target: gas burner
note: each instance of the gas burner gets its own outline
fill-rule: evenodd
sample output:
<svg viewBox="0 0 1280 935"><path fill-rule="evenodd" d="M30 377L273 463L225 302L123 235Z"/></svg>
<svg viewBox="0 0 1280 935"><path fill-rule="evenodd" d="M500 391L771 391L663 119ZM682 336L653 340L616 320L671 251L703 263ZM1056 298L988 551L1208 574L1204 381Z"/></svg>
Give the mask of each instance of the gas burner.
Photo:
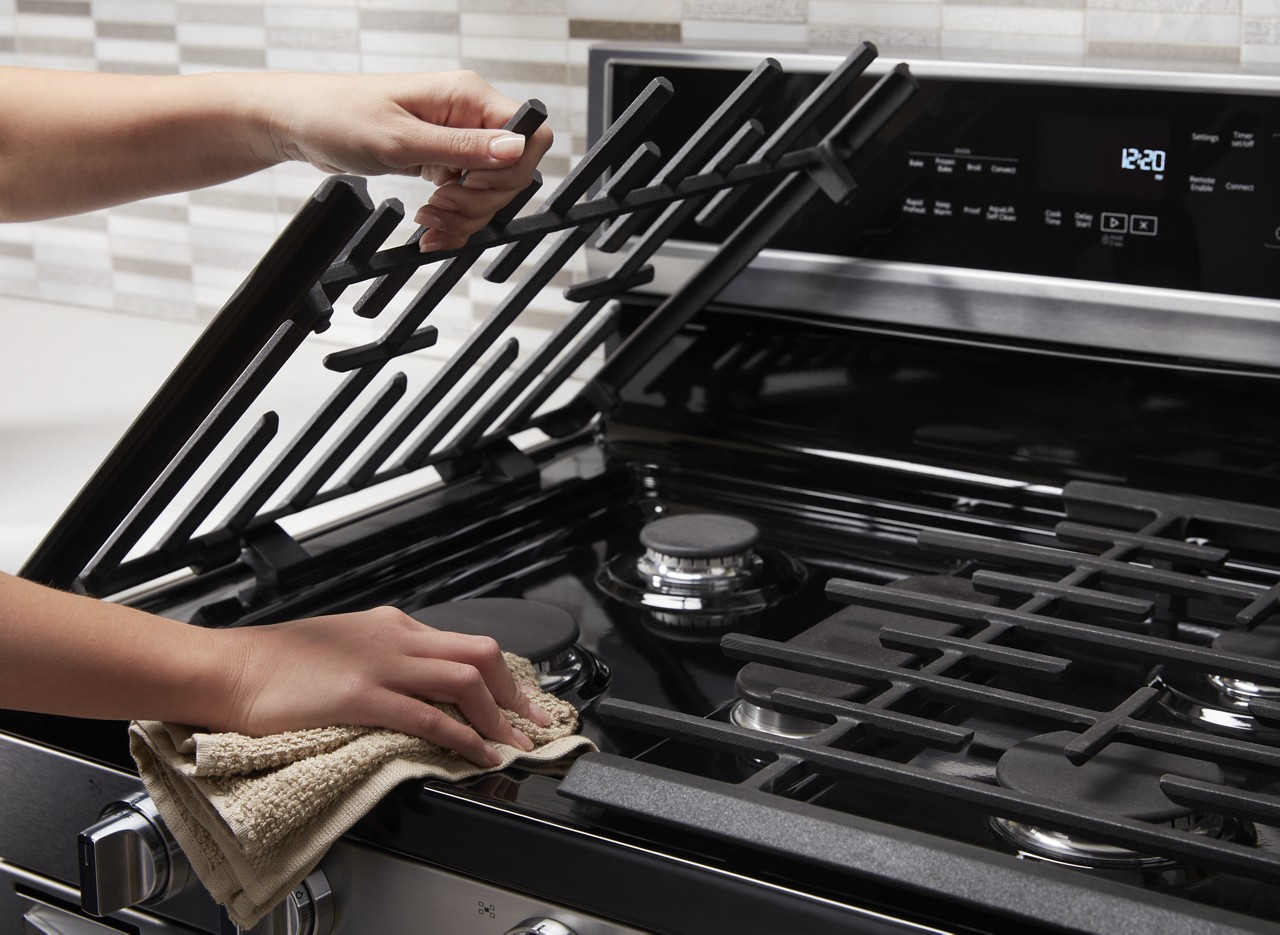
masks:
<svg viewBox="0 0 1280 935"><path fill-rule="evenodd" d="M997 762L997 780L1002 787L1084 811L1115 814L1208 837L1253 845L1257 837L1250 824L1232 818L1189 810L1172 802L1159 787L1160 776L1170 774L1220 785L1225 777L1216 764L1175 754L1115 742L1081 766L1072 765L1063 750L1077 735L1067 730L1032 737L1008 749ZM988 822L1002 843L1024 858L1059 864L1153 886L1188 886L1207 878L1204 869L1170 858L1139 852L1119 845L1085 839L1077 835L1002 817L991 817Z"/></svg>
<svg viewBox="0 0 1280 935"><path fill-rule="evenodd" d="M798 589L807 575L803 566L782 552L756 547L760 532L753 523L733 516L701 513L666 517L647 524L639 534L643 553L624 553L609 561L597 575L597 583L609 596L649 611L649 622L679 631L721 631L741 623L746 616L762 611Z"/></svg>
<svg viewBox="0 0 1280 935"><path fill-rule="evenodd" d="M713 514L687 514L660 519L643 527L639 539L645 550L638 563L638 571L650 581L653 590L663 593L676 593L683 590L705 593L743 590L759 575L763 561L752 550L759 538L759 530L753 523L735 517Z"/></svg>
<svg viewBox="0 0 1280 935"><path fill-rule="evenodd" d="M534 601L503 598L477 598L424 607L410 613L414 619L440 630L493 637L503 650L526 658L532 663L541 689L571 701L580 708L602 693L609 683L609 670L602 660L578 644L579 628L573 617L560 608Z"/></svg>
<svg viewBox="0 0 1280 935"><path fill-rule="evenodd" d="M1251 713L1250 706L1259 701L1280 702L1280 686L1217 675L1171 668L1160 675L1155 685L1165 690L1161 700L1162 706L1180 720L1191 723L1216 733L1272 740L1280 739L1280 729L1263 723ZM1270 625L1251 630L1227 630L1211 642L1214 649L1260 659L1280 660L1280 627Z"/></svg>

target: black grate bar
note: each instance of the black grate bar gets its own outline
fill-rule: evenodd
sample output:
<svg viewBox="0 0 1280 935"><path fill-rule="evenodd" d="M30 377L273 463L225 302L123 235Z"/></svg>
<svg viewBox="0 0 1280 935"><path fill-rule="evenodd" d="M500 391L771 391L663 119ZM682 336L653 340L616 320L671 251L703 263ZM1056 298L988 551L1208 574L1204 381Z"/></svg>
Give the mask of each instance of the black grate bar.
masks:
<svg viewBox="0 0 1280 935"><path fill-rule="evenodd" d="M1280 583L1269 588L1261 594L1237 615L1237 621L1247 629L1253 629L1270 619L1280 608Z"/></svg>
<svg viewBox="0 0 1280 935"><path fill-rule="evenodd" d="M1093 840L1133 848L1162 856L1209 863L1225 871L1269 883L1280 882L1280 854L1093 810L1073 808L966 778L942 774L911 765L887 761L853 751L838 750L801 739L778 736L639 704L609 698L597 708L605 721L719 750L768 756L792 756L800 758L816 772L835 779L878 782L982 808L991 815L1079 833Z"/></svg>
<svg viewBox="0 0 1280 935"><path fill-rule="evenodd" d="M721 650L730 657L777 666L808 674L866 685L892 685L906 687L932 699L949 703L965 703L1043 717L1059 722L1089 727L1105 714L1090 709L1048 701L990 686L972 683L926 672L865 662L827 650L818 651L741 634L727 634L721 641Z"/></svg>
<svg viewBox="0 0 1280 935"><path fill-rule="evenodd" d="M504 125L503 129L518 133L528 139L546 120L549 114L544 103L536 98L531 98L521 105L513 116ZM470 174L470 170L463 170L458 177L458 181L465 184L466 180Z"/></svg>
<svg viewBox="0 0 1280 935"><path fill-rule="evenodd" d="M405 458L406 465L415 468L421 466L460 419L496 382L517 357L519 347L516 338L509 338L475 374L427 429Z"/></svg>
<svg viewBox="0 0 1280 935"><path fill-rule="evenodd" d="M1044 676L1059 676L1072 664L1068 659L990 643L980 643L961 638L915 632L895 626L883 626L879 632L880 643L886 647L910 652L931 651L942 653L952 653L981 668L1009 670Z"/></svg>
<svg viewBox="0 0 1280 935"><path fill-rule="evenodd" d="M397 357L423 350L436 344L438 340L438 330L433 326L425 326L411 333L407 338L394 344L386 340L386 336L372 342L326 355L323 363L326 368L335 372L346 372L385 363Z"/></svg>
<svg viewBox="0 0 1280 935"><path fill-rule="evenodd" d="M354 310L357 315L368 318L376 317L399 293L422 263L412 263L393 268L377 277L355 304ZM505 228L542 187L542 177L536 170L529 184L495 215L486 227L469 238L468 245L494 237L494 232ZM343 288L348 284L370 278L363 273L373 264L379 254L357 263L335 263L324 275L325 285ZM409 255L425 256L418 245L427 228L419 227L400 249ZM462 272L469 268L476 256L465 248L454 251L456 260L466 255L470 257ZM432 261L439 258L439 252L431 253Z"/></svg>
<svg viewBox="0 0 1280 935"><path fill-rule="evenodd" d="M334 262L360 264L366 262L404 218L403 204L397 199L388 199L380 204L375 211L355 235L349 245L341 252ZM361 317L374 318L385 308L385 300L380 304L366 293L356 304L355 313ZM325 289L326 297L333 302L344 288L336 285Z"/></svg>
<svg viewBox="0 0 1280 935"><path fill-rule="evenodd" d="M397 354L398 348L412 340L413 336L421 333L419 326L470 270L477 258L459 256L443 263L411 299L396 321L372 346L364 345L327 355L325 365L328 369L340 371L391 359Z"/></svg>
<svg viewBox="0 0 1280 935"><path fill-rule="evenodd" d="M534 268L501 302L423 389L397 422L351 474L348 483L356 487L364 486L483 354L541 292L590 237L594 230L594 226L587 225L563 233L554 246L543 255ZM658 155L655 147L646 143L637 150L615 177L610 189L623 191L640 176L649 172ZM406 454L391 470L401 471L419 466L428 454L415 448Z"/></svg>
<svg viewBox="0 0 1280 935"><path fill-rule="evenodd" d="M827 75L815 89L759 148L753 157L753 161L769 164L776 162L801 136L809 127L846 94L878 54L874 45L864 42L848 56L837 68ZM720 222L743 194L726 191L713 198L698 216L698 223L708 227Z"/></svg>
<svg viewBox="0 0 1280 935"><path fill-rule="evenodd" d="M1146 566L1129 564L1125 561L1027 543L1013 542L938 530L921 531L918 541L922 548L938 553L966 557L979 557L1042 570L1069 572L1076 571L1097 575L1100 579L1146 588L1162 594L1224 598L1236 600L1247 604L1259 596L1259 589L1230 581Z"/></svg>
<svg viewBox="0 0 1280 935"><path fill-rule="evenodd" d="M723 173L705 173L688 177L676 184L660 184L638 189L621 198L599 197L577 203L562 214L552 214L543 210L511 221L499 230L492 224L474 235L465 246L423 253L413 244L385 249L373 255L366 267L355 269L349 264L335 264L323 276L324 285L347 285L397 270L406 271L454 257L473 254L495 247L528 240L537 242L549 234L590 223L599 224L634 211L659 208L668 204L763 180L784 178L794 172L822 166L829 156L817 148L792 151L772 165L753 163L740 164Z"/></svg>
<svg viewBox="0 0 1280 935"><path fill-rule="evenodd" d="M224 526L238 533L243 532L265 503L281 486L370 384L376 372L371 369L350 374L312 416L252 489L232 511Z"/></svg>
<svg viewBox="0 0 1280 935"><path fill-rule="evenodd" d="M420 340L425 340L426 334L419 327L426 318L463 278L475 263L478 254L457 256L442 263L424 286L415 294L399 317L374 344L378 350L372 359L386 360L398 355L402 348L410 348ZM541 186L541 176L535 172L534 180L497 214L490 226L505 226L527 203ZM325 365L331 369L351 369L369 354L369 345L326 356ZM424 227L410 242L416 250L417 237L426 231ZM404 284L412 273L410 269L400 285ZM350 352L351 357L343 357Z"/></svg>
<svg viewBox="0 0 1280 935"><path fill-rule="evenodd" d="M674 92L672 85L665 79L659 78L652 81L602 136L549 197L539 213L556 217L563 216L634 143L639 135L670 100ZM498 282L505 281L536 248L543 237L534 235L510 244L486 272L486 278Z"/></svg>
<svg viewBox="0 0 1280 935"><path fill-rule="evenodd" d="M415 266L404 266L377 277L356 302L354 306L355 315L367 318L373 318L380 314L391 301L397 296L416 270ZM419 227L406 242L403 250L418 250L419 239L426 233L426 227ZM334 281L333 285L343 285L348 282L359 282L359 277L347 281L339 280ZM468 262L460 272L458 278L470 266ZM373 258L360 264L361 268L371 262ZM326 288L330 287L330 282L325 281Z"/></svg>
<svg viewBox="0 0 1280 935"><path fill-rule="evenodd" d="M1056 524L1055 533L1060 541L1072 545L1123 547L1153 559L1166 560L1207 569L1220 567L1230 554L1226 550L1184 541L1143 535L1068 521Z"/></svg>
<svg viewBox="0 0 1280 935"><path fill-rule="evenodd" d="M1267 825L1280 826L1280 801L1276 797L1263 794L1178 776L1165 775L1160 779L1160 788L1171 801L1183 806L1222 815L1227 815Z"/></svg>
<svg viewBox="0 0 1280 935"><path fill-rule="evenodd" d="M749 116L783 70L776 60L768 58L759 64L715 110L703 125L703 132L690 138L654 178L657 183L679 182L705 161L714 148ZM640 211L619 218L607 228L594 246L605 253L616 252L651 216L651 212Z"/></svg>
<svg viewBox="0 0 1280 935"><path fill-rule="evenodd" d="M466 274L474 264L476 257L456 257L445 262L412 299L398 320L381 340L394 347L415 333L420 322L428 316ZM405 417L388 428L366 457L346 479L344 486L357 490L367 485L377 468L408 436L426 414L428 407L422 409L412 418ZM438 372L434 381L441 381Z"/></svg>
<svg viewBox="0 0 1280 935"><path fill-rule="evenodd" d="M296 509L302 509L310 505L321 488L391 410L407 391L407 376L403 373L396 373L389 382L352 422L350 428L334 441L327 452L287 498L290 505Z"/></svg>
<svg viewBox="0 0 1280 935"><path fill-rule="evenodd" d="M1069 519L1100 525L1139 530L1154 518L1166 524L1180 526L1179 535L1195 535L1223 543L1232 548L1250 548L1273 554L1280 553L1280 509L1223 501L1136 490L1089 482L1073 481L1066 485L1062 495Z"/></svg>
<svg viewBox="0 0 1280 935"><path fill-rule="evenodd" d="M591 353L617 328L620 315L615 308L601 316L582 337L578 344L547 372L539 385L530 392L499 428L504 432L516 430L530 421L539 407L562 385Z"/></svg>
<svg viewBox="0 0 1280 935"><path fill-rule="evenodd" d="M258 421L192 502L183 515L161 539L158 551L167 553L176 550L187 543L198 527L227 494L233 485L262 453L278 432L279 418L275 412L266 412Z"/></svg>
<svg viewBox="0 0 1280 935"><path fill-rule="evenodd" d="M799 216L823 193L817 181L805 173L794 173L768 194L750 215L725 240L713 261L703 265L681 288L666 299L608 359L567 414L575 421L581 421L585 412L607 411L613 407L617 390L696 314L716 297L778 233ZM887 122L916 90L916 82L901 65L880 80L853 112L856 119L843 125L850 137L865 138Z"/></svg>
<svg viewBox="0 0 1280 935"><path fill-rule="evenodd" d="M1075 736L1064 748L1064 757L1077 766L1088 761L1108 746L1117 735L1124 732L1132 725L1138 725L1136 719L1144 715L1159 698L1159 691L1149 686L1143 686L1135 691L1128 697L1101 716L1089 727ZM1161 733L1154 740L1167 739Z"/></svg>
<svg viewBox="0 0 1280 935"><path fill-rule="evenodd" d="M535 270L493 310L483 323L422 389L396 422L387 428L378 442L347 477L346 484L357 489L368 485L383 465L396 451L501 334L581 245L580 240L586 236L575 230L564 232L559 243L548 252ZM399 467L408 466L403 458Z"/></svg>
<svg viewBox="0 0 1280 935"><path fill-rule="evenodd" d="M146 532L181 488L187 483L261 392L305 339L308 332L290 320L281 324L218 404L212 410L104 544L84 573L83 580L91 593L95 593L105 577L118 567L129 551Z"/></svg>
<svg viewBox="0 0 1280 935"><path fill-rule="evenodd" d="M580 301L633 288L643 280L647 281L653 277L653 269L644 265L655 251L690 217L698 211L701 200L689 199L666 207L656 223L647 231L631 252L606 276L598 280L577 284L568 291L567 296ZM713 158L705 169L709 173L722 173L730 170L763 135L763 129L757 121L749 121L736 132Z"/></svg>
<svg viewBox="0 0 1280 935"><path fill-rule="evenodd" d="M1094 590L1068 584L1063 584L1001 572L980 570L973 572L970 579L975 589L988 593L1032 596L1053 601L1060 605L1080 608L1138 620L1144 619L1155 608L1152 600Z"/></svg>
<svg viewBox="0 0 1280 935"><path fill-rule="evenodd" d="M1081 623L1059 620L1014 610L1004 610L917 593L876 587L842 579L834 579L827 584L826 594L843 602L969 625L1000 624L1045 636L1091 644L1158 662L1184 663L1211 674L1280 683L1280 663L1252 658L1239 654Z"/></svg>
<svg viewBox="0 0 1280 935"><path fill-rule="evenodd" d="M376 318L399 293L415 272L415 268L408 267L391 271L374 279L353 305L354 314L360 317L371 319ZM326 294L332 294L343 289L351 282L358 282L359 278L346 281L324 282ZM421 234L426 229L421 228L406 242L405 247L416 247ZM359 264L360 268L366 266L372 260L365 260Z"/></svg>
<svg viewBox="0 0 1280 935"><path fill-rule="evenodd" d="M1262 723L1274 726L1280 726L1280 703L1264 701L1254 701L1249 704L1248 709L1250 714Z"/></svg>
<svg viewBox="0 0 1280 935"><path fill-rule="evenodd" d="M581 304L540 346L459 432L454 447L466 447L480 438L484 433L552 362L594 319L606 302L604 298ZM616 316L611 315L611 328L616 326Z"/></svg>
<svg viewBox="0 0 1280 935"><path fill-rule="evenodd" d="M854 722L867 732L881 737L920 741L938 749L958 751L973 739L973 731L915 716L873 707L859 703L793 689L775 689L770 696L773 709L780 713L805 716L828 715Z"/></svg>
<svg viewBox="0 0 1280 935"><path fill-rule="evenodd" d="M739 634L729 634L722 639L721 648L730 657L781 666L804 673L862 684L888 684L906 687L931 700L1004 710L1042 717L1052 721L1086 728L1068 757L1074 762L1083 762L1096 753L1116 734L1124 734L1146 747L1184 753L1188 750L1280 770L1280 750L1231 738L1221 738L1170 726L1147 724L1129 719L1130 714L1140 714L1155 699L1155 691L1144 687L1111 711L1098 711L921 671L867 663L829 651L816 651Z"/></svg>

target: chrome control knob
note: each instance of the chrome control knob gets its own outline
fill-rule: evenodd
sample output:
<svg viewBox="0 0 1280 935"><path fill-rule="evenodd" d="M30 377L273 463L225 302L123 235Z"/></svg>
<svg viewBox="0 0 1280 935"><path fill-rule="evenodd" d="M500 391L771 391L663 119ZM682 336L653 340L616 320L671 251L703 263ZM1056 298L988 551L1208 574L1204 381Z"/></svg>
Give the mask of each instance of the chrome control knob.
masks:
<svg viewBox="0 0 1280 935"><path fill-rule="evenodd" d="M87 914L103 916L134 905L157 903L179 892L190 879L190 865L165 825L149 796L139 792L107 806L98 822L78 835L81 906Z"/></svg>
<svg viewBox="0 0 1280 935"><path fill-rule="evenodd" d="M293 891L252 928L235 927L235 935L329 935L333 928L334 909L332 893L326 876L319 868L311 872Z"/></svg>
<svg viewBox="0 0 1280 935"><path fill-rule="evenodd" d="M573 930L561 923L551 919L541 918L531 918L525 920L504 935L575 935Z"/></svg>

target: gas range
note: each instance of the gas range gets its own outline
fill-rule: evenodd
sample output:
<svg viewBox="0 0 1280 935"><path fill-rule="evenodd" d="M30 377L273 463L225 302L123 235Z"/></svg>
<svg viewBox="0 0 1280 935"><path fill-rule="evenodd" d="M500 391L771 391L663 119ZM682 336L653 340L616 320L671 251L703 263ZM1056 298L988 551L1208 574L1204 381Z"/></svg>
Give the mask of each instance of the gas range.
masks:
<svg viewBox="0 0 1280 935"><path fill-rule="evenodd" d="M391 603L414 615L440 603L526 601L529 622L505 638L534 659L544 685L573 700L597 748L557 776L509 771L457 785L406 783L361 821L268 923L272 931L509 933L728 932L1275 931L1280 785L1280 656L1273 633L1280 592L1280 391L1279 188L1266 172L1280 143L1280 81L1260 77L878 62L868 47L844 59L605 46L592 51L592 151L538 211L506 219L422 277L413 247L397 247L399 205L370 205L358 179L330 180L295 220L23 572L204 626L243 626ZM126 905L76 862L75 836L137 789L121 726L4 715L0 767L15 795L0 806L0 925L90 924L78 889L95 886L113 923L148 932L227 929L199 886L156 884ZM387 369L439 339L427 318L482 250L502 247L489 278L523 275L492 315L421 388ZM382 337L317 358L335 388L294 430L263 403L314 333L341 315L388 321ZM584 247L590 278L569 288L565 326L528 352L511 336L523 310ZM540 119L535 101L512 124Z"/></svg>

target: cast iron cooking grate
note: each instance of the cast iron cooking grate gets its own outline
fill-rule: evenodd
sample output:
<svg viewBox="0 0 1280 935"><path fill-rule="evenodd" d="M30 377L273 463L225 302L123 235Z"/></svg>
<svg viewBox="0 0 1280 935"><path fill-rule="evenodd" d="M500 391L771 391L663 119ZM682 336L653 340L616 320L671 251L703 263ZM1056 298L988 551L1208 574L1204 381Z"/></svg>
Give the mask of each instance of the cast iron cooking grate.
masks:
<svg viewBox="0 0 1280 935"><path fill-rule="evenodd" d="M831 866L964 895L965 874L957 860L929 866L932 856L875 824L813 804L833 782L851 781L860 789L892 787L907 798L981 813L1273 885L1280 881L1280 855L1245 838L1230 840L1197 833L1163 818L1136 817L1065 796L1051 778L1048 791L1003 788L989 775L918 766L920 750L956 753L981 742L969 724L991 721L1036 725L1032 732L1066 732L1059 773L1118 752L1157 761L1164 754L1222 767L1223 781L1155 770L1159 792L1176 806L1268 826L1280 825L1280 705L1265 686L1279 686L1280 510L1073 481L1064 491L1067 519L1058 524L1053 547L927 529L918 536L921 549L959 557L971 598L837 579L826 586L829 597L890 621L875 628L880 646L905 653L900 663L781 642L740 634L724 635L721 649L732 657L863 687L853 698L782 687L772 691L770 706L780 714L811 719L821 728L811 736L778 736L720 718L703 719L621 700L606 700L598 709L605 721L729 755L747 774L734 783L650 762L596 754L577 762L559 791L578 800ZM1164 704L1171 684L1225 679L1257 693L1218 723L1174 718ZM1071 681L1076 668L1125 672L1130 680L1098 688Z"/></svg>
<svg viewBox="0 0 1280 935"><path fill-rule="evenodd" d="M817 199L848 200L855 189L849 161L882 128L916 88L904 64L895 67L859 98L850 90L877 53L864 43L771 133L753 117L782 68L766 59L726 98L681 149L666 158L644 135L674 92L666 79L652 81L536 211L519 217L541 184L536 181L462 248L423 255L417 247L420 230L401 246L383 246L404 219L403 204L393 199L373 206L361 178L327 179L299 212L105 461L21 571L25 577L94 594L118 593L188 567L204 572L245 556L269 577L282 566L306 565L307 550L280 525L282 519L431 467L447 482L462 477L528 480L538 472L533 449L580 433L613 405L618 387L781 231ZM753 208L712 257L584 378L580 368L619 330L612 298L652 278L647 261L680 224L693 216L712 223L748 189ZM378 337L325 354L322 367L339 379L326 399L294 426L272 408L255 415L257 400L309 338L328 329L347 289L362 288L348 313L358 319L391 319ZM427 320L489 250L499 250L484 277L499 284L524 271L484 321L418 389L391 366L437 343L440 333ZM520 360L517 320L596 233L605 252L630 246L609 276L569 287L565 297L576 305L560 325ZM546 116L541 104L532 100L509 122L509 129L530 134ZM548 405L572 375L586 384L561 405ZM401 297L420 266L434 271L407 301Z"/></svg>

